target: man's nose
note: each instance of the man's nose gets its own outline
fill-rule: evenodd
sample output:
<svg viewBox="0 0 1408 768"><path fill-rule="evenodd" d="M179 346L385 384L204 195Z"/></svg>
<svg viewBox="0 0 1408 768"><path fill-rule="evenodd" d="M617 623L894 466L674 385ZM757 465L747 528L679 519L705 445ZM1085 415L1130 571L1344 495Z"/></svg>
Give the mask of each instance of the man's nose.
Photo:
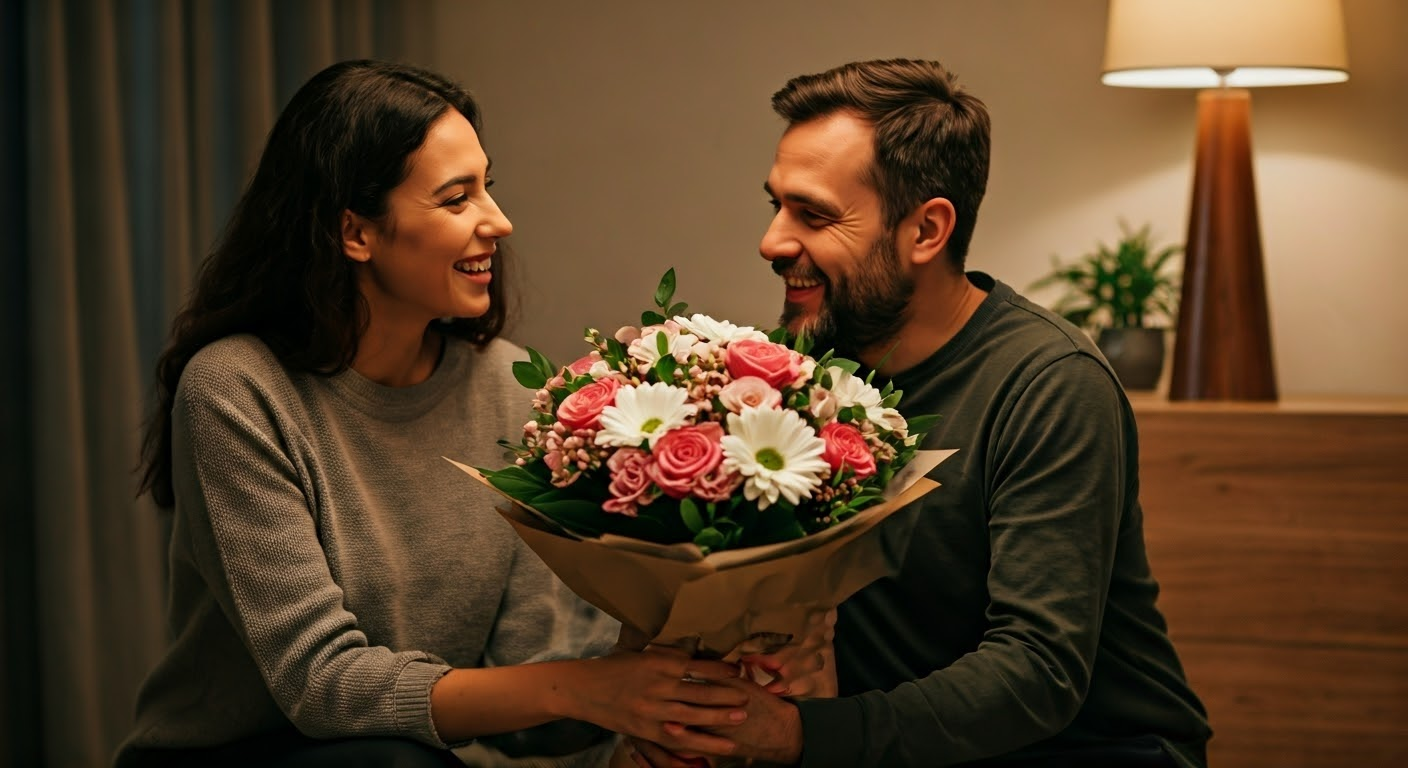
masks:
<svg viewBox="0 0 1408 768"><path fill-rule="evenodd" d="M759 250L762 257L769 261L797 258L801 253L801 243L788 232L784 213L780 213L773 218L760 243Z"/></svg>

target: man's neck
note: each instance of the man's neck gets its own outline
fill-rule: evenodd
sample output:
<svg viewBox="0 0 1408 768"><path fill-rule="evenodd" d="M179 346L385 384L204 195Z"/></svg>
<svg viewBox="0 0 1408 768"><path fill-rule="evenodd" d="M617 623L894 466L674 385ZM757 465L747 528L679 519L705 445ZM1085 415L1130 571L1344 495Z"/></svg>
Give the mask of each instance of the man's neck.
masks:
<svg viewBox="0 0 1408 768"><path fill-rule="evenodd" d="M880 375L889 377L906 370L928 358L957 335L972 317L988 293L972 284L963 273L956 274L945 270L927 279L921 278L916 281L915 291L908 307L908 319L895 337L867 349L859 354L861 362L877 371Z"/></svg>

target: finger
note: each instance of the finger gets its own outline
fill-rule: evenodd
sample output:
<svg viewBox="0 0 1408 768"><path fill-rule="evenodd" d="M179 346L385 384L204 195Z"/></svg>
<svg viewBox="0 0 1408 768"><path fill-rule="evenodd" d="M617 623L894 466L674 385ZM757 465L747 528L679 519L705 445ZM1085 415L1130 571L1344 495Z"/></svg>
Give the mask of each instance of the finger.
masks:
<svg viewBox="0 0 1408 768"><path fill-rule="evenodd" d="M724 756L732 754L736 749L736 743L724 737L685 727L677 723L664 723L664 731L671 741L670 749L678 753L689 753Z"/></svg>
<svg viewBox="0 0 1408 768"><path fill-rule="evenodd" d="M677 702L666 705L662 711L664 720L692 727L720 727L735 726L747 719L746 711L738 708L707 706L694 706Z"/></svg>
<svg viewBox="0 0 1408 768"><path fill-rule="evenodd" d="M632 756L642 768L688 768L693 762L682 756L672 753L660 746L651 742L637 740L632 744L636 749Z"/></svg>
<svg viewBox="0 0 1408 768"><path fill-rule="evenodd" d="M666 645L661 645L651 644L644 647L644 651L650 653L681 658L689 658L689 654L682 649Z"/></svg>
<svg viewBox="0 0 1408 768"><path fill-rule="evenodd" d="M667 695L662 697L684 704L699 707L741 707L747 704L748 694L746 690L723 684L727 681L717 681L705 683L678 681Z"/></svg>
<svg viewBox="0 0 1408 768"><path fill-rule="evenodd" d="M710 681L723 680L737 677L741 673L738 665L719 661L695 659L690 659L684 666L680 677L695 680L705 680Z"/></svg>

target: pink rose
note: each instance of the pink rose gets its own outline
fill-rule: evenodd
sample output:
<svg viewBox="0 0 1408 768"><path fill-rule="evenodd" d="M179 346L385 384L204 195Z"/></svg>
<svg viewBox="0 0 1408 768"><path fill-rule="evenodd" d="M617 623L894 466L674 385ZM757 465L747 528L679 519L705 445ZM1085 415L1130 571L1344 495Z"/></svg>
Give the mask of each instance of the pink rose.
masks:
<svg viewBox="0 0 1408 768"><path fill-rule="evenodd" d="M858 479L863 479L876 473L875 459L859 429L848 423L832 422L822 428L819 435L825 444L822 457L831 467L834 472L840 473L844 467L849 467Z"/></svg>
<svg viewBox="0 0 1408 768"><path fill-rule="evenodd" d="M772 386L779 388L795 381L801 370L801 356L785 346L771 342L745 339L730 343L725 349L725 364L729 374L736 379L748 376L758 376Z"/></svg>
<svg viewBox="0 0 1408 768"><path fill-rule="evenodd" d="M659 438L653 448L654 462L650 468L651 477L666 495L678 499L689 495L696 478L709 472L719 465L722 459L722 449L720 443L723 433L722 427L716 422L705 422L697 425L682 427L671 430Z"/></svg>
<svg viewBox="0 0 1408 768"><path fill-rule="evenodd" d="M604 511L635 517L639 506L646 506L657 498L659 492L652 488L652 479L650 475L651 455L645 451L634 448L620 448L606 461L611 477L608 489L612 497L602 504Z"/></svg>
<svg viewBox="0 0 1408 768"><path fill-rule="evenodd" d="M718 394L719 399L726 408L735 413L740 413L745 407L774 408L781 407L782 393L758 376L744 376L735 379L723 387Z"/></svg>
<svg viewBox="0 0 1408 768"><path fill-rule="evenodd" d="M599 418L605 407L614 403L617 391L620 385L615 378L604 378L595 381L568 395L559 406L556 416L561 423L570 429L596 429L600 427Z"/></svg>
<svg viewBox="0 0 1408 768"><path fill-rule="evenodd" d="M744 477L738 472L725 472L720 465L709 473L696 478L691 491L694 496L705 501L721 502L729 499L743 483Z"/></svg>
<svg viewBox="0 0 1408 768"><path fill-rule="evenodd" d="M595 350L570 364L566 369L573 374L579 376L587 373L595 361L602 359L600 353Z"/></svg>

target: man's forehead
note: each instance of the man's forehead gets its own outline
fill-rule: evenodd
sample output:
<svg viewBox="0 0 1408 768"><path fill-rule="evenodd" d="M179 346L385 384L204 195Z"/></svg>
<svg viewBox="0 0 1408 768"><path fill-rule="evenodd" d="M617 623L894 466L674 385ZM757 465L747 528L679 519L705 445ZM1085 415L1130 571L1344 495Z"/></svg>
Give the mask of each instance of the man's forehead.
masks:
<svg viewBox="0 0 1408 768"><path fill-rule="evenodd" d="M869 171L873 154L873 128L864 121L844 112L790 126L780 139L766 188L776 196L795 195L824 198L848 195L862 189L869 190Z"/></svg>

